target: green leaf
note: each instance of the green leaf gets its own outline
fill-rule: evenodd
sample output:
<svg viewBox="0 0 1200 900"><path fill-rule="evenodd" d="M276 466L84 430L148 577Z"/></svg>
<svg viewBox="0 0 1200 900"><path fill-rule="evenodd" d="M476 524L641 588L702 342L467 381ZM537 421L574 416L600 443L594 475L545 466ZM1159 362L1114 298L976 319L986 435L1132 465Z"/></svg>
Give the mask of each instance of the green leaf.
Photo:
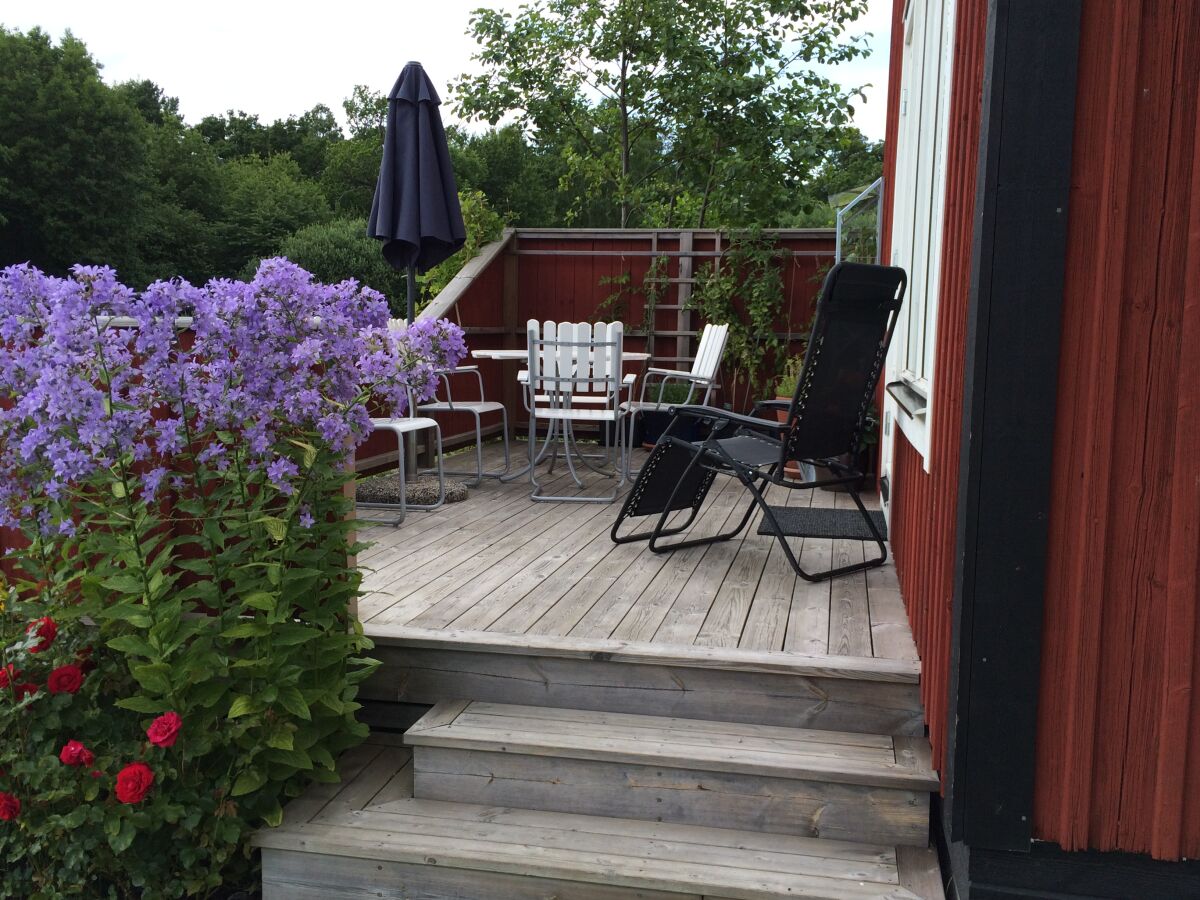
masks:
<svg viewBox="0 0 1200 900"><path fill-rule="evenodd" d="M171 667L163 662L137 666L130 666L130 671L133 676L145 690L155 694L167 694L171 692L172 686L170 681Z"/></svg>
<svg viewBox="0 0 1200 900"><path fill-rule="evenodd" d="M279 702L287 711L304 720L311 720L311 715L308 704L299 690L294 687L284 687L279 690Z"/></svg>
<svg viewBox="0 0 1200 900"><path fill-rule="evenodd" d="M231 796L242 796L258 789L266 783L266 776L254 768L250 768L241 773L236 780L231 792Z"/></svg>
<svg viewBox="0 0 1200 900"><path fill-rule="evenodd" d="M281 729L272 733L267 740L267 746L275 749L284 750L292 750L294 747L293 733L285 729Z"/></svg>
<svg viewBox="0 0 1200 900"><path fill-rule="evenodd" d="M248 621L246 622L240 622L222 632L222 636L229 638L238 638L261 637L270 633L271 627L269 623L262 621Z"/></svg>
<svg viewBox="0 0 1200 900"><path fill-rule="evenodd" d="M125 818L120 820L120 826L117 835L108 835L108 842L114 853L120 854L127 850L132 843L136 833L136 829L129 819Z"/></svg>
<svg viewBox="0 0 1200 900"><path fill-rule="evenodd" d="M266 756L270 761L293 768L307 771L313 769L313 762L306 751L296 749L286 750L272 749L266 752Z"/></svg>
<svg viewBox="0 0 1200 900"><path fill-rule="evenodd" d="M164 701L158 701L142 696L136 696L116 700L115 705L122 708L145 714L156 714L166 711L168 704Z"/></svg>
<svg viewBox="0 0 1200 900"><path fill-rule="evenodd" d="M111 483L111 489L114 496L118 499L122 499L126 497L126 492L124 484L122 481L114 479Z"/></svg>
<svg viewBox="0 0 1200 900"><path fill-rule="evenodd" d="M277 598L274 593L265 591L256 591L249 594L242 599L242 603L246 606L264 611L270 613L274 612L276 607Z"/></svg>
<svg viewBox="0 0 1200 900"><path fill-rule="evenodd" d="M285 521L277 517L271 516L262 516L255 521L263 525L274 540L278 542L284 540L287 530L287 525Z"/></svg>
<svg viewBox="0 0 1200 900"><path fill-rule="evenodd" d="M270 827L277 827L282 824L283 818L283 809L277 801L270 809L263 814L263 821Z"/></svg>
<svg viewBox="0 0 1200 900"><path fill-rule="evenodd" d="M137 635L124 635L107 641L107 646L116 651L127 654L134 654L146 657L154 657L158 654L146 639Z"/></svg>
<svg viewBox="0 0 1200 900"><path fill-rule="evenodd" d="M255 701L251 697L244 695L236 696L232 702L227 718L232 719L258 711Z"/></svg>
<svg viewBox="0 0 1200 900"><path fill-rule="evenodd" d="M142 594L145 589L145 586L140 578L130 575L116 575L102 581L102 586L121 593L134 594Z"/></svg>

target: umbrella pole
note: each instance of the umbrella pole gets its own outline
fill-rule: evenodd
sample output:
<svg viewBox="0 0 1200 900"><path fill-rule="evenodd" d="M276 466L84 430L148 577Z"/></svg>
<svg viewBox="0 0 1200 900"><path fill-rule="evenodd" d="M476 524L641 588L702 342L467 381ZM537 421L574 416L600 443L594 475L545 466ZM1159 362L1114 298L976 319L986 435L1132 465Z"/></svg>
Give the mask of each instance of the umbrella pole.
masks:
<svg viewBox="0 0 1200 900"><path fill-rule="evenodd" d="M406 325L410 325L414 322L417 290L416 271L414 266L408 266L407 271L407 278ZM411 432L404 437L407 442L405 458L406 473L415 478L417 469L417 442L415 433ZM410 410L410 415L415 415L416 410Z"/></svg>
<svg viewBox="0 0 1200 900"><path fill-rule="evenodd" d="M406 322L411 325L414 320L416 312L415 308L417 291L416 272L415 267L409 266L407 270L407 291Z"/></svg>

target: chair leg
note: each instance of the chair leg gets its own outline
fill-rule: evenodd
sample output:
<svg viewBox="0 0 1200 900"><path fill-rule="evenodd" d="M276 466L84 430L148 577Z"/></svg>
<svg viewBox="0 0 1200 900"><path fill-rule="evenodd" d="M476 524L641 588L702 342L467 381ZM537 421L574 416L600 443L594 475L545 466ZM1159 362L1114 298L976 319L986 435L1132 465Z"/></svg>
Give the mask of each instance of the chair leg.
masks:
<svg viewBox="0 0 1200 900"><path fill-rule="evenodd" d="M727 541L741 533L749 521L754 507L752 502L733 530L702 538L698 538L667 544L660 544L661 537L679 533L690 524L695 515L695 510L683 526L667 527L667 522L671 514L677 492L699 460L704 451L699 448L681 474L654 528L649 534L649 548L656 553L671 552L675 550ZM744 485L748 481L740 473L736 473Z"/></svg>

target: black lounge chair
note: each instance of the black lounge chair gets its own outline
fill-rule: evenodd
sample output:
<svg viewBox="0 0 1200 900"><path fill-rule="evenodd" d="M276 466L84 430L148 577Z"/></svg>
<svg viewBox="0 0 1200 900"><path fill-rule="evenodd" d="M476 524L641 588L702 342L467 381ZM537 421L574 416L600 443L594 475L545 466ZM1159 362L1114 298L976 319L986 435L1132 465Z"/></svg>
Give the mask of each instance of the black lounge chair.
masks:
<svg viewBox="0 0 1200 900"><path fill-rule="evenodd" d="M882 565L887 555L881 517L865 508L858 493L867 474L854 467L859 443L873 401L907 283L906 273L900 268L842 262L828 273L819 298L814 327L792 401L766 401L755 404L755 413L787 410L785 422L704 406L672 407L673 417L643 467L612 528L611 537L616 544L645 539L656 553L732 539L745 528L756 506L764 512L759 532L775 535L795 572L808 581L818 581ZM843 484L858 509L848 530L830 534L828 523L795 523L794 508L772 507L764 500L767 489L774 485L793 490ZM737 478L753 496L735 529L712 536L668 542L662 540L685 532L695 520L718 473ZM799 534L857 537L876 542L880 553L875 558L815 574L803 570L786 537ZM690 441L674 436L677 425L686 420L704 420L712 429L704 440ZM790 476L786 464L794 461L826 468L831 476L807 481ZM620 530L626 518L656 516L653 529L621 535ZM669 524L671 517L686 512L683 523Z"/></svg>

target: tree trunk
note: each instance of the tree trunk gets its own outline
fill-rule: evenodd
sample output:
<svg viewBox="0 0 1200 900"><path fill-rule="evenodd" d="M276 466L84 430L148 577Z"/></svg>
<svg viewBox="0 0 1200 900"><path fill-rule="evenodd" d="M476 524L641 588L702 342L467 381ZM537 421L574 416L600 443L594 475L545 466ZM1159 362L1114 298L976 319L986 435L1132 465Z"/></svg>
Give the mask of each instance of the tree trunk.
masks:
<svg viewBox="0 0 1200 900"><path fill-rule="evenodd" d="M624 50L621 56L619 90L621 157L620 214L620 224L622 228L628 227L630 209L628 194L630 163L629 114L627 88L628 68L629 62Z"/></svg>

